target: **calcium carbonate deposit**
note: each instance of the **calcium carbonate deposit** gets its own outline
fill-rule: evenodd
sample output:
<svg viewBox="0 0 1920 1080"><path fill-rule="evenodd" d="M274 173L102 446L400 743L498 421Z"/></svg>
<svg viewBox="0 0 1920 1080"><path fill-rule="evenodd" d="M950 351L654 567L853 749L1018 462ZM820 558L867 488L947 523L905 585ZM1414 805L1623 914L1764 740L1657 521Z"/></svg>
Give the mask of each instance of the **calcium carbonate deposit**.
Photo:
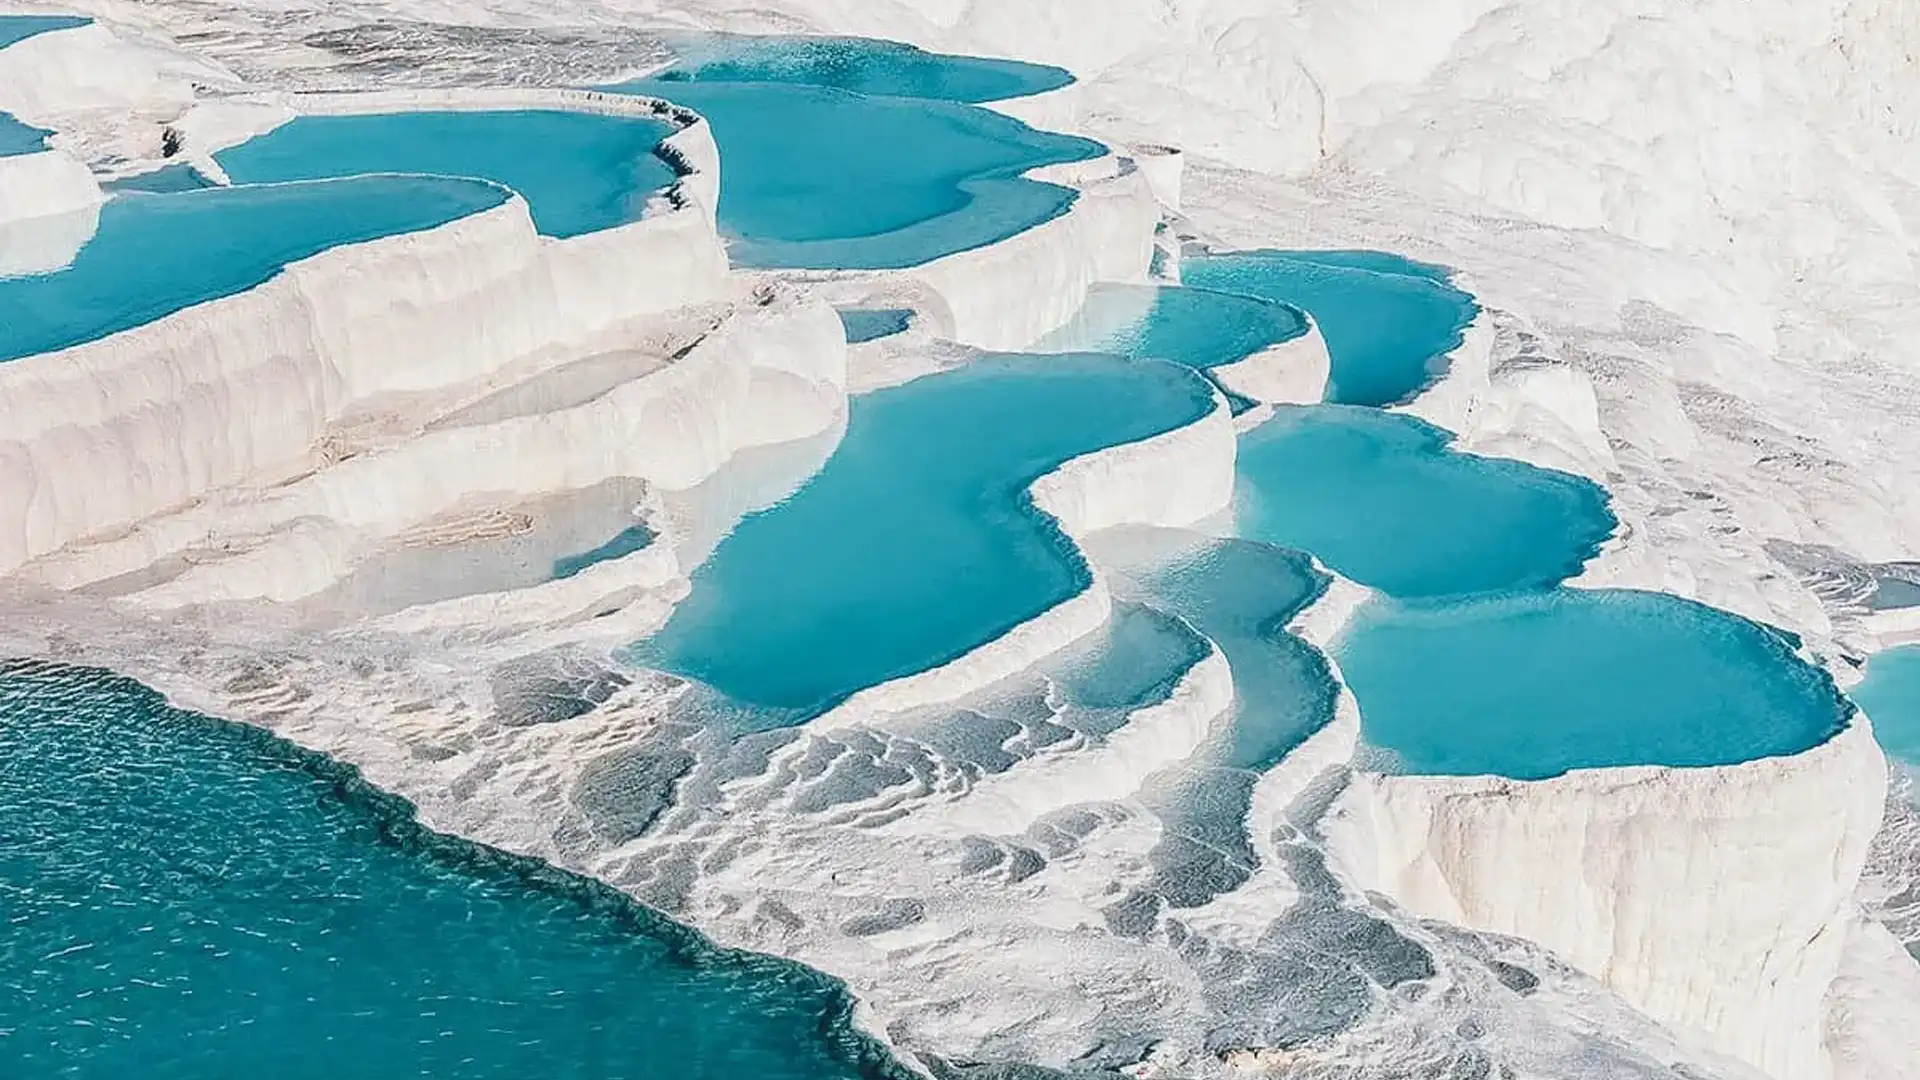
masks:
<svg viewBox="0 0 1920 1080"><path fill-rule="evenodd" d="M1896 0L767 0L746 6L702 0L0 0L0 910L0 1075L19 1076L1094 1078L1920 1080L1920 678L1919 335L1920 13Z"/></svg>

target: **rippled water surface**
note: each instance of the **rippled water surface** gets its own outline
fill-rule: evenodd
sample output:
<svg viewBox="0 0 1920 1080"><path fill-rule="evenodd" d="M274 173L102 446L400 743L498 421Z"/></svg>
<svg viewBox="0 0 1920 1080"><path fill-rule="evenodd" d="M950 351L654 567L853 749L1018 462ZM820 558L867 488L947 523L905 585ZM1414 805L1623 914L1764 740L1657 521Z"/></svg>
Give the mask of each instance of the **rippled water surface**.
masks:
<svg viewBox="0 0 1920 1080"><path fill-rule="evenodd" d="M265 183L382 173L402 173L479 178L508 186L525 198L540 233L565 238L638 220L650 195L674 183L674 172L652 150L675 129L656 119L551 110L434 111L332 116L304 116L214 156L237 183Z"/></svg>
<svg viewBox="0 0 1920 1080"><path fill-rule="evenodd" d="M797 965L717 948L605 888L538 864L425 832L405 804L371 790L348 771L263 733L169 708L153 692L102 674L42 665L0 665L0 792L7 842L0 845L0 902L9 923L0 956L0 1074L15 1080L74 1076L205 1077L663 1078L828 1080L884 1075L891 1062L847 1027L849 1000L837 983Z"/></svg>

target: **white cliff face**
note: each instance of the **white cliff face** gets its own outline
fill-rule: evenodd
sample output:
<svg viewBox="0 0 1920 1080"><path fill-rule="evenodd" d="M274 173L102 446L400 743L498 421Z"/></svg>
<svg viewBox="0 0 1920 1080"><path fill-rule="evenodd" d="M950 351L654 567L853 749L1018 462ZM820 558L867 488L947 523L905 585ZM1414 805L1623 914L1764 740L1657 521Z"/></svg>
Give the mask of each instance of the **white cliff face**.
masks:
<svg viewBox="0 0 1920 1080"><path fill-rule="evenodd" d="M585 351L624 323L725 296L725 256L713 225L707 180L685 184L684 209L668 209L628 225L561 241L539 237L522 200L426 231L331 250L290 265L265 284L93 342L0 365L0 461L0 568L10 569L88 535L125 526L226 485L294 476L327 462L332 425L356 412L381 409L381 399L473 384L528 358ZM688 176L716 166L711 138L700 121L681 146Z"/></svg>
<svg viewBox="0 0 1920 1080"><path fill-rule="evenodd" d="M96 206L105 198L91 172L82 163L59 151L47 150L36 153L0 157L0 227L25 219L65 214ZM0 265L0 272L8 275L35 272L27 269L6 269L18 256L10 233L9 242L0 248L0 257L9 261ZM65 261L51 264L50 268L65 265Z"/></svg>
<svg viewBox="0 0 1920 1080"><path fill-rule="evenodd" d="M1210 374L1230 391L1257 403L1272 405L1289 404L1304 405L1317 404L1324 398L1330 373L1330 359L1324 338L1310 316L1306 316L1307 330L1300 336L1270 347L1244 359L1210 369Z"/></svg>
<svg viewBox="0 0 1920 1080"><path fill-rule="evenodd" d="M0 277L50 272L69 265L95 231L103 195L89 169L61 151L49 150L38 153L0 157Z"/></svg>
<svg viewBox="0 0 1920 1080"><path fill-rule="evenodd" d="M1582 770L1544 781L1356 774L1326 826L1332 855L1358 885L1385 893L1417 915L1538 941L1658 1020L1697 1033L1709 1046L1779 1077L1827 1077L1834 1073L1824 1045L1825 1001L1836 977L1855 916L1853 893L1885 796L1885 764L1865 722L1857 721L1828 743L1799 755L1710 769L1637 768Z"/></svg>
<svg viewBox="0 0 1920 1080"><path fill-rule="evenodd" d="M1069 321L1085 302L1088 288L1097 282L1145 282L1151 262L1154 231L1162 213L1146 177L1129 165L1109 158L1028 172L1035 179L1075 183L1080 194L1064 214L993 245L953 254L911 269L849 276L893 287L923 286L939 297L941 306L934 309L941 337L983 349L1019 350Z"/></svg>
<svg viewBox="0 0 1920 1080"><path fill-rule="evenodd" d="M216 513L175 517L160 523L167 536L185 540L212 531L269 537L242 554L197 566L164 585L139 593L132 602L154 608L261 598L284 603L310 596L338 580L374 544L484 498L512 503L550 492L583 489L617 477L636 478L666 491L690 488L743 449L814 435L834 425L844 409L844 340L838 318L823 304L773 296L749 301L665 370L626 382L577 407L511 417L492 423L436 429L389 449L361 454L251 503L226 505ZM129 540L150 544L158 531L142 525Z"/></svg>

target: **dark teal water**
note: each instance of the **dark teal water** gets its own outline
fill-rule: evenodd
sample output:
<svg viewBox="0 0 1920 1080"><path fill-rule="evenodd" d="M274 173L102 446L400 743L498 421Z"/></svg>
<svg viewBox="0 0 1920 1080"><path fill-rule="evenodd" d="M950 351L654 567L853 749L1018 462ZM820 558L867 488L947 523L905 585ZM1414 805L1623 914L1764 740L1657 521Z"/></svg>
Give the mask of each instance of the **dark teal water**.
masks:
<svg viewBox="0 0 1920 1080"><path fill-rule="evenodd" d="M1180 272L1187 285L1261 297L1295 305L1312 314L1326 341L1332 362L1327 401L1352 405L1385 406L1409 399L1444 372L1446 354L1457 347L1478 309L1472 297L1446 283L1444 270L1381 252L1303 252L1257 251L1184 259Z"/></svg>
<svg viewBox="0 0 1920 1080"><path fill-rule="evenodd" d="M903 332L908 328L913 312L909 309L838 309L838 314L844 327L846 339L849 344L863 343Z"/></svg>
<svg viewBox="0 0 1920 1080"><path fill-rule="evenodd" d="M37 35L53 31L77 28L90 24L93 20L87 17L63 15L0 15L0 48L4 48Z"/></svg>
<svg viewBox="0 0 1920 1080"><path fill-rule="evenodd" d="M1869 661L1865 679L1848 694L1866 713L1872 724L1876 740L1889 755L1911 765L1920 766L1920 646L1906 646L1877 653Z"/></svg>
<svg viewBox="0 0 1920 1080"><path fill-rule="evenodd" d="M1820 744L1842 729L1848 711L1827 674L1799 659L1781 633L1716 609L1664 594L1621 590L1557 589L1477 598L1435 606L1375 604L1363 610L1336 649L1336 658L1360 706L1365 740L1396 755L1402 768L1415 773L1547 778L1578 768L1639 765L1713 766L1799 752Z"/></svg>
<svg viewBox="0 0 1920 1080"><path fill-rule="evenodd" d="M898 269L1001 240L1064 213L1075 197L1069 188L1020 178L1020 173L1039 166L1098 157L1105 149L1091 140L1042 132L987 109L943 101L875 96L784 82L673 82L654 79L609 87L613 91L664 97L693 108L709 119L722 159L719 215L734 264L743 266L830 269Z"/></svg>
<svg viewBox="0 0 1920 1080"><path fill-rule="evenodd" d="M553 578L558 579L569 578L596 564L620 558L646 548L655 538L653 531L645 525L635 525L624 529L606 542L579 554L567 556L554 561Z"/></svg>
<svg viewBox="0 0 1920 1080"><path fill-rule="evenodd" d="M23 123L9 113L0 112L0 157L16 156L37 153L47 148L46 139L53 132Z"/></svg>
<svg viewBox="0 0 1920 1080"><path fill-rule="evenodd" d="M825 467L785 503L745 519L693 574L693 590L662 631L633 650L636 661L703 681L742 703L794 711L795 719L832 705L859 689L945 663L1080 592L1091 580L1079 552L1025 494L1030 482L1072 456L1165 432L1198 419L1212 406L1209 386L1187 369L1171 364L1095 356L994 356L955 370L852 399L848 433Z"/></svg>
<svg viewBox="0 0 1920 1080"><path fill-rule="evenodd" d="M63 348L143 324L198 303L238 293L266 282L288 264L338 246L433 227L500 204L508 196L497 186L469 180L390 176L286 185L222 188L163 195L131 193L116 196L102 207L97 231L69 267L53 273L0 280L0 309L9 314L0 327L0 361Z"/></svg>
<svg viewBox="0 0 1920 1080"><path fill-rule="evenodd" d="M1096 710L1135 710L1166 701L1182 676L1212 653L1212 647L1190 624L1160 610L1140 604L1120 602L1106 626L1060 658L1042 665L1063 700L1082 708Z"/></svg>
<svg viewBox="0 0 1920 1080"><path fill-rule="evenodd" d="M164 166L151 171L121 178L102 185L105 190L116 192L144 192L156 194L165 194L206 189L215 185L191 166L183 163Z"/></svg>
<svg viewBox="0 0 1920 1080"><path fill-rule="evenodd" d="M1074 80L1071 73L1061 68L1008 60L930 53L906 44L872 39L825 37L763 37L722 34L676 36L668 41L679 58L671 68L653 77L666 82L741 82L780 83L840 89L870 96L921 98L964 103L980 103L1036 94L1066 86Z"/></svg>
<svg viewBox="0 0 1920 1080"><path fill-rule="evenodd" d="M1427 597L1553 585L1577 573L1616 527L1604 490L1583 478L1510 460L1460 453L1450 448L1452 434L1414 418L1363 407L1284 408L1240 439L1236 501L1237 532L1248 537L1311 552L1345 577L1398 597Z"/></svg>
<svg viewBox="0 0 1920 1080"><path fill-rule="evenodd" d="M1232 363L1306 333L1306 323L1297 310L1273 301L1198 288L1101 283L1093 286L1083 307L1068 324L1045 337L1033 350L1043 352L1105 352L1128 356L1169 360L1202 369Z"/></svg>
<svg viewBox="0 0 1920 1080"><path fill-rule="evenodd" d="M719 948L595 883L420 828L406 803L368 788L352 771L257 731L172 709L139 685L99 673L42 665L0 665L0 904L8 925L0 944L0 1074L12 1080L63 1077L219 1078L528 1078L736 1080L741 1077L833 1080L898 1075L888 1057L848 1028L849 1001L839 983L794 964Z"/></svg>
<svg viewBox="0 0 1920 1080"><path fill-rule="evenodd" d="M671 168L652 151L674 128L661 120L561 111L523 110L515 111L439 111L337 116L305 116L214 156L236 183L261 183L387 173L457 176L489 180L513 189L527 200L537 229L547 236L570 237L638 220L649 196L675 182Z"/></svg>

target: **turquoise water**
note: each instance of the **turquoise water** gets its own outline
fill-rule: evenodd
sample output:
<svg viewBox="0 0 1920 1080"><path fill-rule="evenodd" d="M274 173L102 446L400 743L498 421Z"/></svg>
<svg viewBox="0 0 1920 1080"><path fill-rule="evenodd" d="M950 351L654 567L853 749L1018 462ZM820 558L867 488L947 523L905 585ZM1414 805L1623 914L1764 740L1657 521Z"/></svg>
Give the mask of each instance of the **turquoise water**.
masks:
<svg viewBox="0 0 1920 1080"><path fill-rule="evenodd" d="M1442 270L1379 252L1256 252L1191 257L1182 261L1181 276L1187 285L1261 297L1295 305L1311 313L1327 342L1331 363L1327 401L1352 405L1383 406L1407 400L1443 373L1446 354L1457 347L1478 309L1471 295L1447 285Z"/></svg>
<svg viewBox="0 0 1920 1080"><path fill-rule="evenodd" d="M0 49L46 32L76 28L90 24L92 19L80 16L56 15L49 16L33 15L0 15Z"/></svg>
<svg viewBox="0 0 1920 1080"><path fill-rule="evenodd" d="M433 227L502 203L506 192L493 185L457 179L389 176L275 186L220 188L168 195L122 194L103 205L96 233L67 268L53 273L0 280L0 308L10 316L0 324L0 361L63 348L141 325L200 302L241 292L267 281L289 263L341 245Z"/></svg>
<svg viewBox="0 0 1920 1080"><path fill-rule="evenodd" d="M1041 93L1071 84L1073 77L1066 69L1015 61L925 52L911 45L872 39L823 37L762 37L722 34L684 35L668 40L680 60L653 78L669 82L748 82L794 84L845 90L865 95L929 99L966 103L981 103Z"/></svg>
<svg viewBox="0 0 1920 1080"><path fill-rule="evenodd" d="M1843 726L1847 711L1826 673L1800 660L1781 633L1707 606L1663 594L1620 590L1560 589L1471 599L1440 606L1369 605L1336 647L1336 659L1360 706L1365 740L1394 754L1407 772L1456 775L1492 774L1537 780L1580 768L1639 765L1713 766L1802 751L1827 740Z"/></svg>
<svg viewBox="0 0 1920 1080"><path fill-rule="evenodd" d="M803 714L829 707L859 689L945 663L1078 593L1089 584L1088 569L1068 539L1029 502L1026 485L1064 460L1095 449L1140 439L1195 421L1212 406L1206 383L1178 365L1093 356L994 356L961 368L853 399L847 436L823 469L785 503L745 519L693 574L693 590L659 634L635 647L634 660L706 682L738 701Z"/></svg>
<svg viewBox="0 0 1920 1080"><path fill-rule="evenodd" d="M624 529L606 542L582 553L564 557L554 562L553 577L559 579L569 578L596 564L620 558L646 548L655 538L653 531L645 525L635 525Z"/></svg>
<svg viewBox="0 0 1920 1080"><path fill-rule="evenodd" d="M1258 771L1271 767L1332 718L1337 687L1322 654L1285 630L1288 623L1324 592L1327 580L1302 553L1242 539L1218 539L1146 576L1140 585L1149 605L1179 617L1220 647L1232 669L1236 696L1235 715L1224 746L1212 757L1213 765Z"/></svg>
<svg viewBox="0 0 1920 1080"><path fill-rule="evenodd" d="M1070 323L1045 337L1033 350L1041 352L1107 352L1121 355L1169 360L1203 369L1231 363L1306 333L1306 323L1297 310L1268 300L1197 288L1102 283L1091 287L1086 302Z"/></svg>
<svg viewBox="0 0 1920 1080"><path fill-rule="evenodd" d="M845 330L846 341L850 344L863 343L903 332L908 328L913 312L909 309L839 309L838 314Z"/></svg>
<svg viewBox="0 0 1920 1080"><path fill-rule="evenodd" d="M1875 737L1889 755L1911 765L1920 766L1920 646L1905 646L1875 654L1869 661L1865 679L1849 693L1866 713L1873 726Z"/></svg>
<svg viewBox="0 0 1920 1080"><path fill-rule="evenodd" d="M738 1077L812 1079L900 1076L896 1065L848 1027L850 1002L839 983L797 965L719 948L603 887L542 865L427 832L403 802L370 789L351 771L260 732L168 708L157 695L126 680L49 665L0 665L0 800L7 808L0 883L8 927L0 962L0 1071L12 1080L77 1076L313 1078L525 1078L734 1080Z"/></svg>
<svg viewBox="0 0 1920 1080"><path fill-rule="evenodd" d="M265 183L384 173L403 173L471 177L505 185L525 197L537 229L547 236L570 237L638 220L650 195L674 183L674 172L652 150L675 129L661 120L561 111L526 110L473 112L453 111L302 117L238 146L220 152L214 157L236 183Z"/></svg>
<svg viewBox="0 0 1920 1080"><path fill-rule="evenodd" d="M709 119L722 159L719 217L736 266L824 269L877 269L913 266L949 254L991 244L1065 213L1075 196L1067 187L1021 179L1020 173L1039 166L1098 157L1105 149L1090 140L1042 132L990 110L942 101L867 96L840 90L782 83L682 82L643 80L608 88L614 91L665 97L694 109Z"/></svg>
<svg viewBox="0 0 1920 1080"><path fill-rule="evenodd" d="M121 178L102 185L105 190L116 192L141 192L164 194L206 189L215 185L191 166L183 163L164 166L151 171Z"/></svg>
<svg viewBox="0 0 1920 1080"><path fill-rule="evenodd" d="M1235 517L1240 535L1311 552L1344 576L1398 597L1426 597L1553 585L1575 574L1615 528L1604 490L1586 479L1509 460L1461 453L1450 449L1451 434L1414 418L1364 408L1323 406L1278 409L1272 419L1240 437Z"/></svg>
<svg viewBox="0 0 1920 1080"><path fill-rule="evenodd" d="M1329 267L1363 270L1384 274L1422 278L1443 285L1451 284L1452 274L1446 267L1410 259L1397 253L1359 249L1317 249L1288 251L1284 254L1296 259Z"/></svg>
<svg viewBox="0 0 1920 1080"><path fill-rule="evenodd" d="M0 111L0 157L17 156L36 153L46 149L46 138L53 132L23 123L10 114Z"/></svg>

